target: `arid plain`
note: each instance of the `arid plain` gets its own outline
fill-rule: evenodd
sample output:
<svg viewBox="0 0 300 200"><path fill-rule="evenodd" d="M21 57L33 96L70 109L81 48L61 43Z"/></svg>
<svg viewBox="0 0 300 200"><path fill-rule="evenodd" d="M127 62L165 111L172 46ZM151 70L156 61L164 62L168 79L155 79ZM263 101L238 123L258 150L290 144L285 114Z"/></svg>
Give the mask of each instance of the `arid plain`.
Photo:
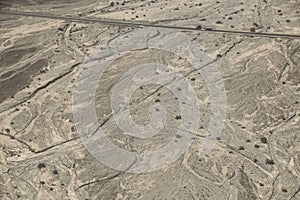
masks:
<svg viewBox="0 0 300 200"><path fill-rule="evenodd" d="M77 77L87 57L93 54L94 50L131 33L147 31L146 27L109 25L100 23L72 22L64 20L0 14L0 46L0 199L33 199L44 200L76 199L80 200L91 199L146 199L150 199L251 200L300 200L300 39L286 38L275 38L201 31L174 30L186 35L201 46L201 51L211 58L211 64L217 67L224 83L226 98L226 116L223 129L211 152L200 158L198 154L204 139L209 133L208 128L211 117L211 95L204 77L185 59L170 52L150 48L146 45L137 50L131 51L114 60L99 79L95 96L96 114L102 128L112 142L127 151L140 152L161 148L175 137L183 117L180 112L182 102L166 87L155 84L146 84L134 91L130 97L129 109L132 120L141 126L146 126L151 120L148 114L150 107L159 102L164 108L167 114L166 122L161 132L153 138L143 139L124 135L115 120L111 105L113 89L132 67L148 63L158 63L166 65L183 74L195 91L200 112L198 129L192 133L194 142L181 157L163 169L145 173L132 173L119 171L107 166L95 158L83 144L73 116L73 96ZM215 29L290 34L300 35L300 3L296 0L247 0L202 0L158 0L154 1L138 0L120 2L88 0L84 1L67 0L59 1L33 0L19 1L0 1L1 10L37 12L60 16L83 17L132 21L141 23L183 27L195 27L199 25ZM127 43L130 48L134 43Z"/></svg>

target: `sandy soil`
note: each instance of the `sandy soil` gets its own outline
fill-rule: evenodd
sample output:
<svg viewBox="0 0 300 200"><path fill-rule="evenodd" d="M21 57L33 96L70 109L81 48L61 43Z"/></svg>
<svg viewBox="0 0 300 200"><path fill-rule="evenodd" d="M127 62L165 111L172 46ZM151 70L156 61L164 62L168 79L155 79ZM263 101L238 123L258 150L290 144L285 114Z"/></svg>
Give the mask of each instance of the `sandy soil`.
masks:
<svg viewBox="0 0 300 200"><path fill-rule="evenodd" d="M209 80L213 79L213 75L203 76L204 71L195 70L190 60L197 50L187 49L189 57L185 58L163 49L153 49L150 42L163 35L163 30L157 30L158 36L151 31L146 35L147 29L103 25L98 23L82 23L51 19L5 15L0 14L1 21L0 54L1 65L0 76L0 199L80 199L211 199L232 199L295 200L300 199L300 64L300 39L272 38L193 31L183 31L205 56L198 61L199 67L211 61L203 70L211 69L214 65L223 79L226 97L226 116L222 131L211 151L203 157L199 155L206 138L210 133L210 121L214 114L211 109L215 104L209 88ZM156 24L193 27L201 24L206 27L230 30L300 34L300 2L291 0L286 1L274 0L254 1L171 0L110 2L93 0L83 1L68 0L60 1L28 0L23 2L15 1L0 2L1 9L16 11L29 11L71 16L129 20ZM130 119L141 127L147 126L153 119L148 113L158 102L166 113L166 121L160 133L151 138L144 139L125 134L115 118L122 112L112 110L113 95L123 94L116 87L121 87L129 71L146 63L164 64L183 76L194 90L200 115L188 120L200 119L196 129L184 129L191 137L192 143L183 155L167 166L154 172L140 173L123 172L107 166L87 148L78 121L74 115L74 94L82 81L99 75L98 82L86 81L86 91L95 83L95 115L107 137L114 144L127 151L134 152L154 151L161 148L171 141L180 143L182 136L177 134L187 115L181 115L182 104L190 105L174 95L167 84L146 84L134 90L128 98ZM119 52L119 58L114 58L103 74L93 71L95 66L102 64L112 58L110 52ZM178 48L176 36L173 41L162 45ZM89 102L79 102L77 106L88 109ZM87 100L88 95L83 92L82 99ZM167 38L177 31L165 34ZM133 35L137 40L128 40ZM130 50L136 44L138 49ZM91 56L94 60L85 62ZM155 159L149 165L156 165ZM83 72L91 73L82 77Z"/></svg>

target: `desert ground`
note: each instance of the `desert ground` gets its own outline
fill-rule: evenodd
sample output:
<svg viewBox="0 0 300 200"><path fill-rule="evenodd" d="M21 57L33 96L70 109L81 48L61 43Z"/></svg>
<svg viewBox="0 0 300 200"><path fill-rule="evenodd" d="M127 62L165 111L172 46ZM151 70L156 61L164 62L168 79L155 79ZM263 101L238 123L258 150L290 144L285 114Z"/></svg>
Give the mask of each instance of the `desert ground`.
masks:
<svg viewBox="0 0 300 200"><path fill-rule="evenodd" d="M4 14L0 14L0 149L0 199L9 200L23 199L52 200L70 199L86 200L90 199L117 200L143 199L216 200L300 200L300 38L268 37L201 31L159 29L155 28L106 24ZM200 25L214 29L300 35L300 2L296 0L218 0L130 0L126 1L68 0L59 1L33 0L15 1L0 1L0 10L35 12L61 16L107 19L181 27L195 27ZM146 168L134 168L136 163L120 154L108 152L108 161L125 161L126 169L120 170L115 162L108 166L89 138L97 137L99 126L111 143L127 152L140 153L159 150L171 142L175 145L170 152L161 156L166 159L184 144L185 133L190 136L191 143L181 155L166 166L150 171L142 171ZM181 78L160 84L149 82L134 88L131 81L142 82L139 78L151 76L152 71L139 73L149 69L146 63L154 63L170 67L171 71L162 71L167 80L174 74L182 74ZM160 131L152 137L144 138L124 133L123 129L132 128L130 122L134 122L137 130L147 127L153 120L159 121L152 126ZM219 125L211 122L215 115L222 117L220 135L213 135L209 151L202 155L204 143L211 135L211 128ZM222 84L218 89L226 95L226 104L216 113L211 107L219 108L220 95L209 89L216 83ZM97 119L97 130L84 124L92 121L89 117ZM189 93L193 87L193 95L176 96L172 90ZM160 156L141 166L157 166ZM185 49L180 45L182 41L198 47ZM193 116L192 103L196 103L199 113ZM110 59L104 73L97 70ZM186 52L187 57L176 54L175 50ZM209 71L214 68L218 71L219 76ZM162 109L167 118L160 118ZM129 113L129 117L122 118L122 113ZM131 89L130 95L122 94ZM112 59L112 52L118 52ZM188 101L196 97L196 102ZM84 133L92 129L94 133ZM117 104L116 99L124 102ZM130 134L139 134L139 130ZM180 36L187 37L181 41ZM90 111L91 104L95 109Z"/></svg>

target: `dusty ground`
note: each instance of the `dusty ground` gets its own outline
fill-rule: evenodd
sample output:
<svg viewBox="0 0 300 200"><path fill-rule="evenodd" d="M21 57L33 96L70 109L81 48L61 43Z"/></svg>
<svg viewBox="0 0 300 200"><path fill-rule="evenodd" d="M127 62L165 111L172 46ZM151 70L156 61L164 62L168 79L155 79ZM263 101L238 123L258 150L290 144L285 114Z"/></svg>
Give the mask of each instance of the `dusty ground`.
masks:
<svg viewBox="0 0 300 200"><path fill-rule="evenodd" d="M199 159L198 153L203 138L206 134L211 113L209 93L202 76L193 71L187 61L170 53L147 48L131 52L112 63L103 76L97 87L96 96L96 113L99 121L104 123L102 127L114 143L129 151L140 151L159 148L172 139L180 123L180 106L176 98L167 88L152 84L146 85L136 90L131 97L130 111L135 122L142 126L150 121L148 114L149 106L159 101L168 114L167 122L161 134L152 139L143 140L124 135L113 120L110 102L112 91L116 83L132 66L149 62L160 63L171 66L176 70L187 73L186 78L194 89L199 100L198 104L201 112L199 128L194 134L195 140L187 152L176 161L167 167L154 172L137 174L120 172L108 167L93 157L80 140L74 121L72 110L72 94L80 67L93 48L103 44L111 38L117 38L133 30L129 27L108 26L101 24L67 22L58 20L4 15L0 15L1 19L0 56L1 60L0 77L0 199L164 199L243 199L295 200L300 199L300 78L300 39L264 38L237 35L196 32L183 32L201 45L214 62L223 78L227 100L226 108L227 112L223 130L213 150L203 158ZM1 8L13 10L41 12L63 15L120 19L148 22L167 25L194 27L200 23L205 26L222 29L249 31L300 34L299 1L288 0L283 3L279 0L249 1L220 0L186 1L171 0L161 1L128 1L117 3L93 0L83 1L68 0L60 1L27 0L21 4L17 1L0 1Z"/></svg>

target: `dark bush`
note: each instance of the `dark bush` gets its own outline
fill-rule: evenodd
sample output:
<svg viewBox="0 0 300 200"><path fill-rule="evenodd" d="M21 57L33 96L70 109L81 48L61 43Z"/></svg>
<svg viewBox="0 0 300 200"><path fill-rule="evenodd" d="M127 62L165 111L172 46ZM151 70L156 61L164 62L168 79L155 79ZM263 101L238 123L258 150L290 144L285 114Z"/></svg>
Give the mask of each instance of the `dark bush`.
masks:
<svg viewBox="0 0 300 200"><path fill-rule="evenodd" d="M267 142L267 138L265 137L261 137L260 139L262 143L266 144Z"/></svg>
<svg viewBox="0 0 300 200"><path fill-rule="evenodd" d="M271 159L266 159L266 164L270 165L274 165L274 161Z"/></svg>

